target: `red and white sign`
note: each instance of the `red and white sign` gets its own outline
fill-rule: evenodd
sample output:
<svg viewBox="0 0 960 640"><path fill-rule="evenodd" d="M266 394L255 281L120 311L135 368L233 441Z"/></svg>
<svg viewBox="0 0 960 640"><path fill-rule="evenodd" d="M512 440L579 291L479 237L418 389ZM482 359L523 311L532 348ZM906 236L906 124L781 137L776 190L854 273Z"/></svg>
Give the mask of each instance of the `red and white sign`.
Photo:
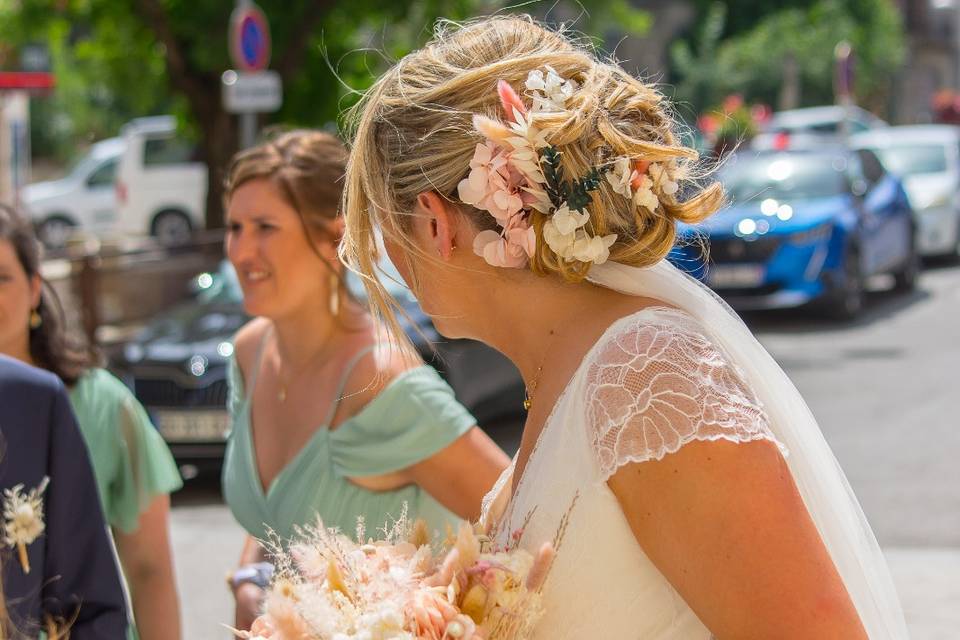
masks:
<svg viewBox="0 0 960 640"><path fill-rule="evenodd" d="M230 41L230 56L237 70L250 72L265 70L269 65L271 53L271 40L269 26L266 17L259 7L250 2L250 4L236 8L231 16Z"/></svg>
<svg viewBox="0 0 960 640"><path fill-rule="evenodd" d="M44 72L0 72L0 90L47 90L52 89L55 85L54 77L52 73Z"/></svg>

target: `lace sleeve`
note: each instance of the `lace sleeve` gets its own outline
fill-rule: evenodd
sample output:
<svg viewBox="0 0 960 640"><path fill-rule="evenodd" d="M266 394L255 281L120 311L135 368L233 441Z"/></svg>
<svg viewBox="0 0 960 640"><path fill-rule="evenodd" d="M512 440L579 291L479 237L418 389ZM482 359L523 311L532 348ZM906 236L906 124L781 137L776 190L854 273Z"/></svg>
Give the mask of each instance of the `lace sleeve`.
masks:
<svg viewBox="0 0 960 640"><path fill-rule="evenodd" d="M770 428L768 418L761 404L748 387L741 372L704 334L694 320L682 312L661 310L653 314L642 314L629 319L599 343L586 374L587 421L589 433L604 481L626 463L660 459L694 440L745 442L764 439L776 443L786 456L786 449L777 441Z"/></svg>

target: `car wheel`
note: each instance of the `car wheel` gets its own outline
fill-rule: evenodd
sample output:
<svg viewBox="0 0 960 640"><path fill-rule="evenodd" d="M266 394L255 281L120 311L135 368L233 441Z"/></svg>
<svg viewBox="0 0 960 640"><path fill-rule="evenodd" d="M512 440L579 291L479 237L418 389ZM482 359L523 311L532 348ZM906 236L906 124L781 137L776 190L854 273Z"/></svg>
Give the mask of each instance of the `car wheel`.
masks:
<svg viewBox="0 0 960 640"><path fill-rule="evenodd" d="M51 250L62 249L66 246L67 242L73 233L76 225L70 220L63 216L51 216L42 222L37 228L37 234L38 238L46 248Z"/></svg>
<svg viewBox="0 0 960 640"><path fill-rule="evenodd" d="M921 268L921 262L919 254L914 247L903 266L898 271L894 273L895 286L895 290L903 292L909 292L915 290L918 284Z"/></svg>
<svg viewBox="0 0 960 640"><path fill-rule="evenodd" d="M843 275L843 280L833 295L828 305L828 314L837 320L851 320L857 317L863 309L865 296L864 291L864 284L859 253L855 248L849 248L844 256Z"/></svg>
<svg viewBox="0 0 960 640"><path fill-rule="evenodd" d="M162 211L154 219L151 229L151 233L162 245L177 245L186 243L190 240L192 232L192 226L188 217L182 211Z"/></svg>

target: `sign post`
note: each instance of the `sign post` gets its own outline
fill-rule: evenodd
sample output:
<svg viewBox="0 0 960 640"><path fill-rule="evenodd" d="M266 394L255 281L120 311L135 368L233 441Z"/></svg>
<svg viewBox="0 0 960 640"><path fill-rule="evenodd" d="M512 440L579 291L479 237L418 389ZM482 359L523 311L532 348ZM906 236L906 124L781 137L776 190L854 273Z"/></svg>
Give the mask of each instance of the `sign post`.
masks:
<svg viewBox="0 0 960 640"><path fill-rule="evenodd" d="M236 70L228 70L221 76L223 105L227 111L239 114L241 148L251 147L256 140L257 113L277 111L282 103L282 88L279 74L267 70L271 54L271 41L268 21L263 12L250 0L238 0L230 19L229 53Z"/></svg>
<svg viewBox="0 0 960 640"><path fill-rule="evenodd" d="M850 128L851 108L853 104L854 80L854 56L851 44L846 41L841 41L836 46L834 52L835 63L834 74L834 90L837 103L843 107L844 115L841 125L841 132L845 140L851 133Z"/></svg>

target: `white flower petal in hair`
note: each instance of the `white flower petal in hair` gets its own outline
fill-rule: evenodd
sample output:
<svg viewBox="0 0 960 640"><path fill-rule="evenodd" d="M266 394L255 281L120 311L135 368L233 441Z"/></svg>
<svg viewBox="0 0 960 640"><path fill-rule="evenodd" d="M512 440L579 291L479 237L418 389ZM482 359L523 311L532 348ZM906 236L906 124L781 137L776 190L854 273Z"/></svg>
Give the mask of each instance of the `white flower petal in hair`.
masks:
<svg viewBox="0 0 960 640"><path fill-rule="evenodd" d="M615 192L629 199L632 195L631 182L634 170L631 162L629 158L621 156L615 159L612 169L605 173L605 177L611 185Z"/></svg>
<svg viewBox="0 0 960 640"><path fill-rule="evenodd" d="M652 212L656 211L660 203L659 199L652 189L653 184L648 175L643 175L641 184L635 191L633 195L633 201L636 206L643 207Z"/></svg>
<svg viewBox="0 0 960 640"><path fill-rule="evenodd" d="M514 121L509 123L509 126L516 135L506 140L515 149L527 148L535 150L546 147L550 144L546 140L546 136L547 132L539 129L532 121L532 114L525 115L514 109L513 113L514 117Z"/></svg>
<svg viewBox="0 0 960 640"><path fill-rule="evenodd" d="M610 254L609 249L615 242L617 238L617 234L611 234L604 236L591 236L582 230L577 230L577 237L572 250L572 255L573 259L585 262L591 262L596 265L602 264L608 260Z"/></svg>
<svg viewBox="0 0 960 640"><path fill-rule="evenodd" d="M551 250L559 257L568 261L572 260L573 250L577 236L577 232L573 231L568 233L563 233L559 230L553 217L552 217L545 222L543 229L543 239Z"/></svg>
<svg viewBox="0 0 960 640"><path fill-rule="evenodd" d="M552 220L558 232L563 235L567 235L572 233L586 225L589 220L589 213L585 211L581 211L571 210L565 201L553 214Z"/></svg>
<svg viewBox="0 0 960 640"><path fill-rule="evenodd" d="M670 179L667 168L662 164L658 163L650 164L649 173L658 189L661 193L672 196L678 192L679 188L678 183Z"/></svg>
<svg viewBox="0 0 960 640"><path fill-rule="evenodd" d="M562 78L552 67L546 65L546 74L538 69L529 72L525 85L533 99L533 112L558 112L566 110L566 102L576 91L580 87L575 80Z"/></svg>

